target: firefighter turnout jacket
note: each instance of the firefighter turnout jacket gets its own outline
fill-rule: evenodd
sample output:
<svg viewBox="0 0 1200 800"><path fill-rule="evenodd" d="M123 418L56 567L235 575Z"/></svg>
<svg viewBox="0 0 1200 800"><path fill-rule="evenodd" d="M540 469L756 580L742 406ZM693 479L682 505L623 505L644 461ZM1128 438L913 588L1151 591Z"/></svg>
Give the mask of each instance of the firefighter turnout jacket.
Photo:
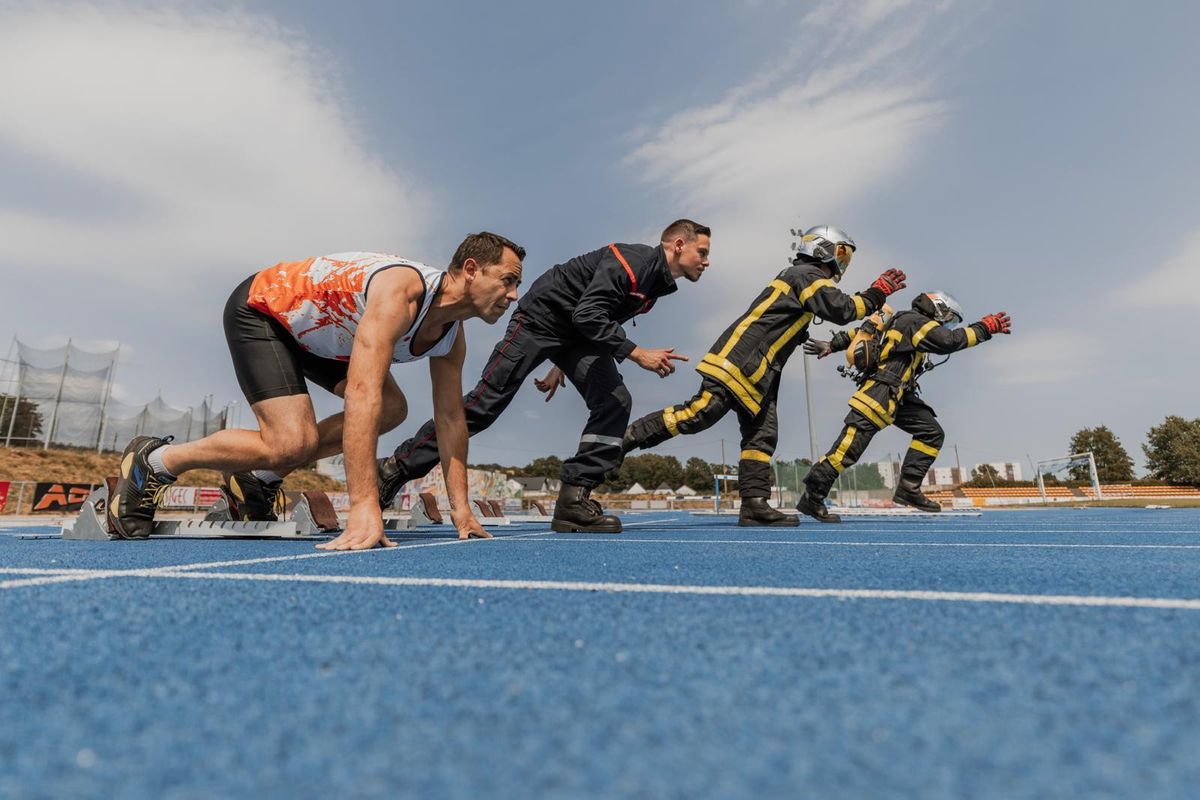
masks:
<svg viewBox="0 0 1200 800"><path fill-rule="evenodd" d="M992 338L981 321L962 328L949 328L913 309L897 313L882 332L878 366L863 382L858 390L849 400L849 406L881 429L894 423L897 407L907 393L916 391L916 381L925 369L927 354L948 355Z"/></svg>
<svg viewBox="0 0 1200 800"><path fill-rule="evenodd" d="M564 338L576 335L609 349L616 360L625 359L637 345L627 337L622 325L637 315L648 312L657 298L677 291L676 280L670 273L662 245L615 244L578 256L551 268L537 278L518 303L518 310L535 327Z"/></svg>
<svg viewBox="0 0 1200 800"><path fill-rule="evenodd" d="M819 264L800 255L795 263L782 271L757 297L746 312L725 331L697 366L696 370L726 386L749 413L758 414L792 352L808 338L807 329L815 317L838 324L845 324L862 319L884 305L885 295L880 289L872 287L853 295L842 292Z"/></svg>

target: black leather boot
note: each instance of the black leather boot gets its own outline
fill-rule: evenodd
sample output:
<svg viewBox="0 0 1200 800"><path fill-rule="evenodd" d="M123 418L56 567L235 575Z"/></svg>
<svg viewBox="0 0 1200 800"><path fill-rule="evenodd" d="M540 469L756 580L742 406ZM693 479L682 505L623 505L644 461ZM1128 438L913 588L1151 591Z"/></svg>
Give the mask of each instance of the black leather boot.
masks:
<svg viewBox="0 0 1200 800"><path fill-rule="evenodd" d="M600 503L590 498L590 490L584 487L563 483L555 507L551 525L552 530L556 532L619 533L623 530L619 517L604 514Z"/></svg>
<svg viewBox="0 0 1200 800"><path fill-rule="evenodd" d="M770 506L765 498L757 497L742 498L739 516L738 525L742 527L768 526L775 527L794 527L800 524L798 516L786 514Z"/></svg>
<svg viewBox="0 0 1200 800"><path fill-rule="evenodd" d="M839 515L831 513L824 504L824 498L818 499L813 497L806 491L801 497L796 506L797 510L823 523L841 523L841 518Z"/></svg>
<svg viewBox="0 0 1200 800"><path fill-rule="evenodd" d="M942 511L941 504L931 500L921 492L919 486L901 483L897 488L893 499L895 503L911 507L926 512L936 513Z"/></svg>

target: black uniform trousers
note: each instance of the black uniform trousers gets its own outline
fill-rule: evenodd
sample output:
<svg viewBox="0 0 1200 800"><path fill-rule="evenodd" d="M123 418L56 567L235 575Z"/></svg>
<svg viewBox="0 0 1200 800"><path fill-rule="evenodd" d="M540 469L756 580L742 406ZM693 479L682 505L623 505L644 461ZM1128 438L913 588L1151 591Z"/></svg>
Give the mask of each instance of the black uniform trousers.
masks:
<svg viewBox="0 0 1200 800"><path fill-rule="evenodd" d="M913 437L902 464L899 482L903 487L918 488L935 460L944 441L944 432L932 408L911 393L901 399L894 417L895 426ZM845 425L833 447L810 471L805 479L809 495L819 500L825 497L841 472L858 462L872 439L881 429L857 411L853 410L845 417Z"/></svg>
<svg viewBox="0 0 1200 800"><path fill-rule="evenodd" d="M774 383L763 400L759 414L753 415L742 406L727 388L715 380L705 377L702 382L700 391L688 402L646 415L633 423L626 433L626 449L651 448L677 435L698 433L713 426L732 409L737 413L742 437L738 479L740 495L745 498L754 497L768 498L771 494L772 478L771 462L778 440L777 397L778 380Z"/></svg>
<svg viewBox="0 0 1200 800"><path fill-rule="evenodd" d="M531 323L525 315L519 312L512 317L503 339L494 349L485 366L480 382L463 398L468 434L472 436L488 428L508 406L529 374L547 360L552 361L584 398L590 413L576 454L562 464L561 479L564 483L592 488L602 482L606 473L620 465L622 437L631 413L632 400L610 351L592 342L547 331ZM395 450L395 460L408 481L424 476L439 463L438 445L434 420L428 420L418 433Z"/></svg>

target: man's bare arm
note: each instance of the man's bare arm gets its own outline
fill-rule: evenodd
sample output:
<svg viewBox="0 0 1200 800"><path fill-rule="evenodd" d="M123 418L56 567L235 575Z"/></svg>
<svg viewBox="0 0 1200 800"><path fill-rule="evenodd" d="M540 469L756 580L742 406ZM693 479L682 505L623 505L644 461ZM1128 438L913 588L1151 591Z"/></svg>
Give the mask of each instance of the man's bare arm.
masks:
<svg viewBox="0 0 1200 800"><path fill-rule="evenodd" d="M460 329L452 349L446 356L431 358L430 363L435 426L441 463L451 506L451 516L461 538L490 538L470 509L467 474L468 435L462 398L462 368L466 354L465 331Z"/></svg>
<svg viewBox="0 0 1200 800"><path fill-rule="evenodd" d="M396 342L411 325L424 288L420 276L408 269L391 269L377 274L372 280L366 308L355 335L346 384L343 441L346 476L351 507L345 530L338 538L319 547L323 549L366 549L381 543L392 545L384 536L376 482L376 454L383 385L390 366Z"/></svg>

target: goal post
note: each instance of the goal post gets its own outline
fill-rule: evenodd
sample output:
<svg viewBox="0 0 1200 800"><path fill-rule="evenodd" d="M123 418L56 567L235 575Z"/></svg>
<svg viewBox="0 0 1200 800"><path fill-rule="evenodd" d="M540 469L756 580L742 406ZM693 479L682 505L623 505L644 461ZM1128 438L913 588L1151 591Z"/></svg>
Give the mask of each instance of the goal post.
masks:
<svg viewBox="0 0 1200 800"><path fill-rule="evenodd" d="M1043 503L1048 502L1045 486L1044 475L1078 467L1087 466L1095 498L1099 500L1103 498L1094 456L1092 450L1081 453L1039 461L1035 464L1037 485Z"/></svg>

